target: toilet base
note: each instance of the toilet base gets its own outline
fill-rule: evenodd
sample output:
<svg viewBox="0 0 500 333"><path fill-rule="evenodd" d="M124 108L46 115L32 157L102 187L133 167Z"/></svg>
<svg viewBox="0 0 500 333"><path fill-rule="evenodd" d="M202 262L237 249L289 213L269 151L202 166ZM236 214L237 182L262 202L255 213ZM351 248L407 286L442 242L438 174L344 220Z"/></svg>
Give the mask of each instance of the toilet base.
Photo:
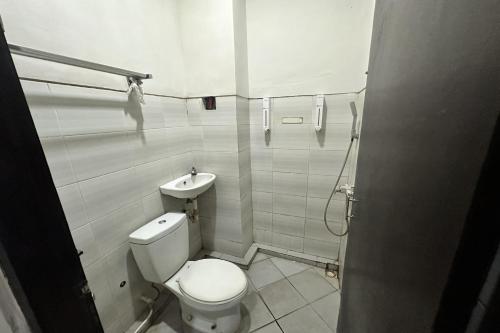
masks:
<svg viewBox="0 0 500 333"><path fill-rule="evenodd" d="M182 318L184 333L233 333L237 331L240 325L241 317L240 308L240 304L238 303L230 308L219 311L201 311L192 307L180 300Z"/></svg>

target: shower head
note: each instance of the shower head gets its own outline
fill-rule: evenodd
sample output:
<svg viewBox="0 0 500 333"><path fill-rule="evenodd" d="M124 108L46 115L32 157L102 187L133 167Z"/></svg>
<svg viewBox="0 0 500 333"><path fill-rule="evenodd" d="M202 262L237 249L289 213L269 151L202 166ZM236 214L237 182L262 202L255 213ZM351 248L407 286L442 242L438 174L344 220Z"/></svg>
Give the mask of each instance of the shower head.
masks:
<svg viewBox="0 0 500 333"><path fill-rule="evenodd" d="M357 120L358 112L357 114L357 109L354 101L350 102L350 107L353 118L351 132L351 139L358 139L359 136L356 131Z"/></svg>

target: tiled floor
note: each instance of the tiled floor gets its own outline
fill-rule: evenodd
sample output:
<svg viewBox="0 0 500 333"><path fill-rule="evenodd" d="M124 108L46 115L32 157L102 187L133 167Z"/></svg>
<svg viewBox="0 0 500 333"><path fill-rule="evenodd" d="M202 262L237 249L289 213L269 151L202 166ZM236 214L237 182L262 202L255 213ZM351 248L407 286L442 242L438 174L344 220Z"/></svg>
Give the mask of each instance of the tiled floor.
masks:
<svg viewBox="0 0 500 333"><path fill-rule="evenodd" d="M258 253L248 271L246 272L250 282L250 290L247 296L242 300L242 317L240 333L304 333L331 333L336 331L338 312L340 301L340 293L338 289L338 280L325 277L323 269L284 259ZM173 300L162 315L147 332L149 333L182 333L182 327L177 300Z"/></svg>

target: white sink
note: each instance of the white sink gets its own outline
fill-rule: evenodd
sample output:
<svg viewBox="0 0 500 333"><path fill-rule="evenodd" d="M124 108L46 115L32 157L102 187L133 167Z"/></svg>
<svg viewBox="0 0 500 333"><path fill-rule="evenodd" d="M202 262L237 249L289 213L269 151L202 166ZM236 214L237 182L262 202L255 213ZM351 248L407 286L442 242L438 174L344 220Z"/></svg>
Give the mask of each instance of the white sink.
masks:
<svg viewBox="0 0 500 333"><path fill-rule="evenodd" d="M216 178L216 175L209 173L199 173L195 175L188 174L160 186L161 193L172 196L178 198L184 199L189 198L194 199L199 195L207 190L214 182Z"/></svg>

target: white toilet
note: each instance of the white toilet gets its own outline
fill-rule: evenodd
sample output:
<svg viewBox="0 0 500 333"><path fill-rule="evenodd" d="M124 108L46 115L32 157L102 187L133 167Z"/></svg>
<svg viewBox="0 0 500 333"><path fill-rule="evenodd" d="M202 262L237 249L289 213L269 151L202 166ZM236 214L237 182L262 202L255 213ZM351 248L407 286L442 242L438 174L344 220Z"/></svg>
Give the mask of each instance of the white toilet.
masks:
<svg viewBox="0 0 500 333"><path fill-rule="evenodd" d="M227 261L216 259L204 259L196 261L188 261L189 247L188 228L186 215L182 213L168 213L159 217L130 234L129 240L134 256L143 276L146 280L164 285L178 297L181 307L182 317L184 324L184 332L203 333L207 332L220 333L229 333L236 332L240 324L240 301L247 294L248 284L246 276L241 269L234 264Z"/></svg>

